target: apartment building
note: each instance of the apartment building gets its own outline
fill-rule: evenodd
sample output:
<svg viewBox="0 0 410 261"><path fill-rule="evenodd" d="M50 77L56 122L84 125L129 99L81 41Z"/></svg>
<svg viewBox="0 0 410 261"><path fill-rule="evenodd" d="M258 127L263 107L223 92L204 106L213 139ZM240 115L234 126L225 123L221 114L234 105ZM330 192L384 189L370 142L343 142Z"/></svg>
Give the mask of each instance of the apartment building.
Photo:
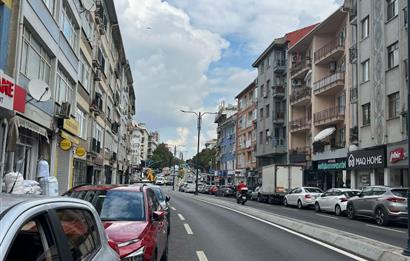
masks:
<svg viewBox="0 0 410 261"><path fill-rule="evenodd" d="M147 128L144 123L133 123L130 128L131 138L130 137L131 148L130 163L132 166L134 173L137 169L141 169L146 166L147 162L149 158L149 151L151 147L151 152L157 142L158 144L157 137L159 138L159 134L155 132L150 134L149 130ZM151 141L151 144L148 143Z"/></svg>
<svg viewBox="0 0 410 261"><path fill-rule="evenodd" d="M407 119L407 99L406 99L408 80L407 70L408 66L407 39L408 35L407 6L407 1L391 0L357 1L356 0L345 1L343 8L348 13L351 31L349 60L351 68L351 75L350 80L351 92L350 101L352 109L352 132L351 139L354 145L347 155L348 167L351 173L351 186L357 188L372 185L406 186L408 178Z"/></svg>
<svg viewBox="0 0 410 261"><path fill-rule="evenodd" d="M236 118L236 170L246 177L247 186L254 187L258 181L258 177L256 169L256 134L257 130L256 126L257 122L257 97L256 80L252 82L236 96L238 110Z"/></svg>
<svg viewBox="0 0 410 261"><path fill-rule="evenodd" d="M154 152L158 146L159 139L159 135L158 132L151 132L148 137L148 145L147 158L150 159L153 155Z"/></svg>
<svg viewBox="0 0 410 261"><path fill-rule="evenodd" d="M50 164L50 174L57 177L61 193L74 185L85 183L113 183L119 181L118 174L127 170L127 163L122 159L118 161L115 153L121 152L125 156L127 148L117 145L128 146L126 142L119 142L119 125L123 126L120 134L127 134L126 126L135 112L135 98L129 66L126 61L113 0L96 1L95 6L82 6L83 1L75 0L40 1L24 0L22 1L7 1L11 15L2 18L2 35L1 48L2 52L7 49L7 62L2 64L2 71L26 92L29 86L38 86L38 82L48 87L46 96L50 95L50 99L37 101L28 93L27 102L23 112L18 111L9 119L17 125L19 132L16 148L6 154L7 169L21 171L26 179L35 179L38 158L45 158ZM127 100L123 109L119 105L125 96ZM119 123L120 118L126 118L126 122ZM5 31L4 23L10 26Z"/></svg>

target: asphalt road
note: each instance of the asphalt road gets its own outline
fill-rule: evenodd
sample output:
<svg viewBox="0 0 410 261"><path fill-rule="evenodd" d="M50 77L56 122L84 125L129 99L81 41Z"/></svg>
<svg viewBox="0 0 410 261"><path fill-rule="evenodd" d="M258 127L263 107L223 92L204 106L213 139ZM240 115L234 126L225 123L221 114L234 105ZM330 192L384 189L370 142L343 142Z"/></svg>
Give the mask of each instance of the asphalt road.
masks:
<svg viewBox="0 0 410 261"><path fill-rule="evenodd" d="M174 192L167 192L171 197L172 225L169 246L169 260L213 260L217 261L260 260L313 260L317 261L340 260L354 260L349 257L321 245L262 222L229 210L204 203L188 197L184 193Z"/></svg>
<svg viewBox="0 0 410 261"><path fill-rule="evenodd" d="M311 209L304 209L300 210L294 207L285 207L282 205L272 205L255 201L248 201L246 205L253 208L267 211L282 216L313 223L320 225L329 227L362 236L399 247L404 247L407 239L407 226L404 224L393 223L385 227L378 226L373 220L362 218L355 220L351 220L344 216L339 217L331 213L316 213L313 208ZM235 202L235 198L225 197L227 198L217 197L218 199ZM212 195L202 195L202 196L216 198Z"/></svg>

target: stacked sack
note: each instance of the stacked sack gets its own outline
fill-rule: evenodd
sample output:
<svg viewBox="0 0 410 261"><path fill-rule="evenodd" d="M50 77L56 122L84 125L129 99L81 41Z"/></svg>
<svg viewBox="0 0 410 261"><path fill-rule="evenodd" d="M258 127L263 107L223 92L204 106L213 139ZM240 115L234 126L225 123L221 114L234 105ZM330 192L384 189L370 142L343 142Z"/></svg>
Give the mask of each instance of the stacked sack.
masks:
<svg viewBox="0 0 410 261"><path fill-rule="evenodd" d="M58 196L59 195L58 182L57 178L54 176L49 176L47 177L43 177L39 179L40 185L40 186L42 189L42 195L54 196Z"/></svg>
<svg viewBox="0 0 410 261"><path fill-rule="evenodd" d="M4 180L6 191L7 193L18 194L26 194L24 188L24 178L22 174L18 172L9 172L4 176Z"/></svg>
<svg viewBox="0 0 410 261"><path fill-rule="evenodd" d="M25 194L30 194L41 195L42 190L41 189L40 185L37 181L31 180L25 180L23 181Z"/></svg>

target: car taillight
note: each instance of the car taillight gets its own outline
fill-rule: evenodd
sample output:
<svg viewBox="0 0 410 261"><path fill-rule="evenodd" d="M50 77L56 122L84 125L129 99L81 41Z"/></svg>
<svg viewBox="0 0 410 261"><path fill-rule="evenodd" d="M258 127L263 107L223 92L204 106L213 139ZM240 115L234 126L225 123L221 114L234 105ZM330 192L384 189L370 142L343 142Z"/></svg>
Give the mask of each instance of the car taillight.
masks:
<svg viewBox="0 0 410 261"><path fill-rule="evenodd" d="M390 197L392 198L387 198L386 200L391 202L400 203L405 202L406 199L404 198L394 197Z"/></svg>
<svg viewBox="0 0 410 261"><path fill-rule="evenodd" d="M307 194L304 196L306 199L310 199L311 197L311 195Z"/></svg>
<svg viewBox="0 0 410 261"><path fill-rule="evenodd" d="M347 202L348 201L347 198L343 197L341 199L340 197L340 202Z"/></svg>
<svg viewBox="0 0 410 261"><path fill-rule="evenodd" d="M119 248L117 243L110 239L108 241L109 246L119 255L120 255L120 253Z"/></svg>

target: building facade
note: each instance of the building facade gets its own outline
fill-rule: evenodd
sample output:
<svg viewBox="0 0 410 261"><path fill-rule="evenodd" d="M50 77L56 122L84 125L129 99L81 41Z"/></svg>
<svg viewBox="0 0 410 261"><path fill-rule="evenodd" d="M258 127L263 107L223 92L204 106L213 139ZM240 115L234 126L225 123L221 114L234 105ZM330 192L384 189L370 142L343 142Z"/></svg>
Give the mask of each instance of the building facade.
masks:
<svg viewBox="0 0 410 261"><path fill-rule="evenodd" d="M157 132L152 132L150 133L144 123L132 123L130 130L130 141L131 145L130 156L130 164L132 165L133 173L141 170L149 165L148 161L153 152L156 148L158 143L159 135Z"/></svg>

